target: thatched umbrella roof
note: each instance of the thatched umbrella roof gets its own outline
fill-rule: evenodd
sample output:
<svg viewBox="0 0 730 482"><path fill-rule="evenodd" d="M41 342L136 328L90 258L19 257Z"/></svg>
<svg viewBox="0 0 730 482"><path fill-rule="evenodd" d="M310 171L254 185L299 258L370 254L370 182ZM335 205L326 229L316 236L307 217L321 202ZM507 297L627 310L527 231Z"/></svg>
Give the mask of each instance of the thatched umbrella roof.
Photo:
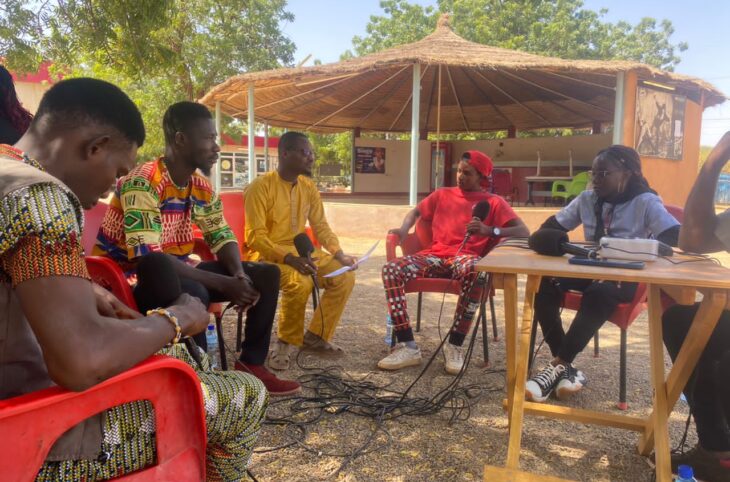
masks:
<svg viewBox="0 0 730 482"><path fill-rule="evenodd" d="M568 60L493 47L467 41L452 32L447 16L442 16L434 33L419 41L361 57L327 65L269 70L235 76L214 87L200 101L211 108L219 101L223 112L231 116L245 118L248 110L247 88L252 82L255 89L255 118L277 126L322 131L333 131L359 128L372 131L410 131L412 64L421 63L421 128L435 133L438 123L442 132L486 131L510 128L525 129L590 125L595 122L611 122L613 118L616 77L618 72L635 71L640 79L653 81L668 85L698 102L703 95L705 107L724 102L725 96L710 84L700 79L663 71L637 62L623 61ZM441 109L438 117L439 93Z"/></svg>

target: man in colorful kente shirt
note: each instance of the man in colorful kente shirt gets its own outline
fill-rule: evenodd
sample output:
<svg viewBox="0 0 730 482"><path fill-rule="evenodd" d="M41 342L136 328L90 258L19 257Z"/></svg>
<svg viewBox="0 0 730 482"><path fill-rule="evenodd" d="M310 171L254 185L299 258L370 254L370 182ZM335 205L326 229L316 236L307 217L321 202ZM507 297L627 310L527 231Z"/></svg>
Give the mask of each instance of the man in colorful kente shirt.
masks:
<svg viewBox="0 0 730 482"><path fill-rule="evenodd" d="M94 253L115 259L128 273L139 277L133 294L141 310L157 306L166 287L160 276L164 270L139 268L140 262L153 253L165 253L179 276L182 291L198 298L207 306L210 302L229 301L248 313L240 358L235 364L235 368L260 378L272 396L287 395L300 391L300 385L294 381L279 379L264 366L267 355L278 298L279 270L275 265L240 261L238 243L223 216L221 201L206 178L196 171L209 175L220 150L216 142L216 129L210 112L203 105L190 102L180 102L169 107L164 116L163 123L166 145L165 156L140 165L118 181L114 195L99 231ZM201 262L194 267L190 258L194 248L193 222L200 228L211 251L217 255L217 261ZM207 345L204 334L194 338L204 351Z"/></svg>
<svg viewBox="0 0 730 482"><path fill-rule="evenodd" d="M26 133L14 146L0 145L0 400L57 385L73 390L84 390L135 365L158 351L192 364L190 355L181 344L166 345L178 338L176 325L186 337L204 331L209 317L201 301L184 293L168 306L144 316L128 308L107 291L92 283L84 261L80 239L83 226L83 209L92 207L111 187L116 179L133 168L137 149L144 141L145 133L141 115L130 99L114 85L94 79L80 78L58 82L43 96L35 118ZM148 401L119 405L76 426L55 443L35 480L41 481L102 480L118 477L155 463L155 415ZM266 389L258 378L239 372L223 373L197 369L203 389L208 437L207 480L240 480L244 474L268 404ZM207 357L202 356L203 368L209 367Z"/></svg>

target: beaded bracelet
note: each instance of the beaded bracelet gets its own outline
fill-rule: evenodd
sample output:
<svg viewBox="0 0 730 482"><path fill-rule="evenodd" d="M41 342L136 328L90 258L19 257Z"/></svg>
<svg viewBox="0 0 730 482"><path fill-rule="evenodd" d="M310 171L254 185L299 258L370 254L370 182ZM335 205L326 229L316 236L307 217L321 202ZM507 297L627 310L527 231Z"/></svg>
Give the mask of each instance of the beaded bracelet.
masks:
<svg viewBox="0 0 730 482"><path fill-rule="evenodd" d="M156 314L160 315L166 318L170 323L174 325L175 331L175 336L171 342L172 344L176 344L181 340L182 336L182 331L177 318L172 312L167 309L161 308L157 308L146 311L146 315L149 316Z"/></svg>

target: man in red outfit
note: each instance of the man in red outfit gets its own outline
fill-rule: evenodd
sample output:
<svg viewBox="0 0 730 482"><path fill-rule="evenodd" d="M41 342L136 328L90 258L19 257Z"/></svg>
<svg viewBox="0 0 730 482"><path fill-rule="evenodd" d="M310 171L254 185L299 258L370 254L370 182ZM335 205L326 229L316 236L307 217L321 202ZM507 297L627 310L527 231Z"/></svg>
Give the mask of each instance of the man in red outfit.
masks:
<svg viewBox="0 0 730 482"><path fill-rule="evenodd" d="M463 154L458 167L457 178L458 187L441 188L432 193L407 214L400 228L390 231L404 239L419 217L432 224L432 246L416 254L398 258L384 265L382 275L389 315L394 325L397 345L393 352L378 363L378 367L385 370L396 370L421 363L421 353L414 340L413 332L409 323L404 286L406 282L417 277L452 278L461 281L461 291L448 341L444 346L447 373L456 374L461 371L464 361L462 346L480 302L471 292L477 276L475 269L476 262L498 243L500 237L529 236L529 230L504 199L487 191L492 169L492 160L481 151L468 151ZM473 206L481 201L486 201L490 205L489 213L483 221L472 217ZM464 244L466 233L472 234Z"/></svg>

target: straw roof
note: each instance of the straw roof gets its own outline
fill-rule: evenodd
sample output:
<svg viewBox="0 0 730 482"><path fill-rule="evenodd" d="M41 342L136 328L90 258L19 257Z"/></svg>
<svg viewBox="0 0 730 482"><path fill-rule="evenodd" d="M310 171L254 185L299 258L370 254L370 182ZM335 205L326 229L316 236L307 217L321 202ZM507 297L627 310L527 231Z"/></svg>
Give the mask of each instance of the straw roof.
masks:
<svg viewBox="0 0 730 482"><path fill-rule="evenodd" d="M634 71L641 80L649 80L670 86L698 103L703 96L705 107L724 102L725 96L710 84L700 79L663 71L637 62L621 61L567 60L494 47L467 41L455 34L449 24L448 16L442 16L434 33L419 41L361 57L327 65L269 70L235 76L212 88L199 102L213 108L218 101L224 114L245 119L248 107L248 86L253 83L255 91L255 118L277 126L320 131L335 131L358 128L373 131L411 131L412 64L421 64L421 128L433 132L461 132L506 129L513 126L519 129L578 126L613 121L616 73Z"/></svg>

